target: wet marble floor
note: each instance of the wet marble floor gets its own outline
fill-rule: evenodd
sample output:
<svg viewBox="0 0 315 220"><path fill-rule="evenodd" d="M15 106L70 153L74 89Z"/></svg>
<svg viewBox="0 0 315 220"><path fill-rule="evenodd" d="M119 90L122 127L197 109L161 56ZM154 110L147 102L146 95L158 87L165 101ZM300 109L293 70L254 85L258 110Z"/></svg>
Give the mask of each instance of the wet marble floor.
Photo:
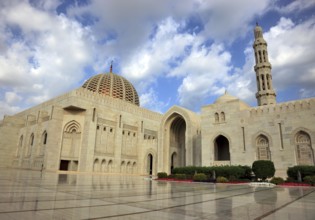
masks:
<svg viewBox="0 0 315 220"><path fill-rule="evenodd" d="M129 176L94 174L80 174L74 173L64 174L48 172L0 169L0 219L46 219L160 219L243 219L292 219L296 220L315 219L315 187L282 187L268 188L260 187L254 188L247 185L236 185L201 183L187 183L154 181L142 176Z"/></svg>

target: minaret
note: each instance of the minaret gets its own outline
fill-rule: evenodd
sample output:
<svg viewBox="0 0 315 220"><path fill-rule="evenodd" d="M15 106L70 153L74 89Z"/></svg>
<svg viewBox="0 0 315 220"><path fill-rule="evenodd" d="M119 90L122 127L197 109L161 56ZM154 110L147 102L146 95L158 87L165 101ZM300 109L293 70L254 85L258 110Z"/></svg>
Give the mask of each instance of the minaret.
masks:
<svg viewBox="0 0 315 220"><path fill-rule="evenodd" d="M276 94L273 88L272 83L272 79L271 70L272 68L268 58L267 45L267 44L263 37L262 29L256 22L256 26L254 30L255 40L253 45L255 56L255 60L256 64L254 67L255 73L256 71L257 89L256 97L259 106L265 105L276 104Z"/></svg>

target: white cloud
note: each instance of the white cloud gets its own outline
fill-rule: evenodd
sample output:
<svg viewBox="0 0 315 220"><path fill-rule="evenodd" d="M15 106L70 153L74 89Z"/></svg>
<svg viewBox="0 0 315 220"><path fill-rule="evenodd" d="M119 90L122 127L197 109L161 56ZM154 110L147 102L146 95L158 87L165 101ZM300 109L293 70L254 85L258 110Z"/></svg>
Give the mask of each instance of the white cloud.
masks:
<svg viewBox="0 0 315 220"><path fill-rule="evenodd" d="M269 45L268 49L269 53L270 61L273 67L273 80L276 87L280 90L285 90L291 87L298 87L306 92L303 93L314 94L315 76L315 52L313 48L315 48L315 23L314 19L307 20L299 24L295 24L292 20L285 18L281 18L277 25L271 28L264 36Z"/></svg>
<svg viewBox="0 0 315 220"><path fill-rule="evenodd" d="M167 72L170 71L170 67L169 62L174 61L179 57L185 54L185 48L193 43L193 39L194 39L192 35L184 33L178 33L179 24L175 22L172 18L167 18L158 25L157 32L154 38L145 44L143 48L136 54L127 61L123 63L122 72L129 79L137 84L141 91L145 91L149 85L155 82L156 78L160 76L166 75Z"/></svg>
<svg viewBox="0 0 315 220"><path fill-rule="evenodd" d="M140 97L140 102L142 107L151 109L152 110L157 112L162 113L167 109L164 108L168 107L169 103L169 101L165 103L159 100L157 95L155 91L151 88L147 91L149 92L143 93Z"/></svg>
<svg viewBox="0 0 315 220"><path fill-rule="evenodd" d="M223 40L231 42L240 36L245 36L249 29L249 23L252 22L252 19L261 15L267 11L272 1L268 0L255 1L247 0L229 1L231 0L223 0L219 1L201 1L202 3L199 10L200 15L205 25L204 35L212 38L217 41L221 41Z"/></svg>
<svg viewBox="0 0 315 220"><path fill-rule="evenodd" d="M56 13L45 11L42 9L55 8L54 4L42 1L43 5L38 2L37 8L33 7L28 1L18 2L13 2L5 4L6 8L0 12L0 20L2 21L0 27L0 35L3 36L0 42L2 52L0 56L0 83L1 87L6 89L10 93L18 93L22 97L20 106L28 106L37 104L75 87L79 86L77 83L81 81L84 67L92 63L95 56L95 47L93 41L93 36L89 29L84 27L75 20L71 20L63 15L57 15Z"/></svg>
<svg viewBox="0 0 315 220"><path fill-rule="evenodd" d="M230 63L231 59L231 54L225 51L223 45L214 44L209 48L195 44L190 55L176 68L170 72L170 76L184 76L182 83L178 89L179 100L180 104L186 107L193 109L199 106L204 102L206 98L217 92L221 89L222 85L228 80L229 76L229 72L232 68Z"/></svg>
<svg viewBox="0 0 315 220"><path fill-rule="evenodd" d="M6 92L5 95L5 101L10 104L15 103L16 103L22 100L22 97L19 95L13 92Z"/></svg>
<svg viewBox="0 0 315 220"><path fill-rule="evenodd" d="M288 14L289 13L296 13L315 6L315 0L295 0L284 6L280 7L276 7L276 11L277 9L279 12Z"/></svg>

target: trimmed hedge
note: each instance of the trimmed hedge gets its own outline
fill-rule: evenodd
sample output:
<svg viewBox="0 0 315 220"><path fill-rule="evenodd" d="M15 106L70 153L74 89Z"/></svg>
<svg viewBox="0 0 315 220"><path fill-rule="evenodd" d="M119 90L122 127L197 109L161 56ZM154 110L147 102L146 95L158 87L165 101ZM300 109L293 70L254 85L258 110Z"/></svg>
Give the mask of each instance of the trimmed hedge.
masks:
<svg viewBox="0 0 315 220"><path fill-rule="evenodd" d="M222 166L202 167L188 166L186 167L177 167L172 170L173 175L174 174L185 174L188 176L192 176L196 174L197 173L203 173L203 174L212 176L214 170L217 177L220 176L224 177L228 179L230 178L237 179L243 178L248 179L246 178L250 179L251 174L251 170L249 166Z"/></svg>
<svg viewBox="0 0 315 220"><path fill-rule="evenodd" d="M303 179L304 182L309 184L313 186L315 185L315 176L305 176Z"/></svg>
<svg viewBox="0 0 315 220"><path fill-rule="evenodd" d="M207 181L207 176L203 173L197 173L199 174L195 174L193 177L193 180L197 182L203 182Z"/></svg>
<svg viewBox="0 0 315 220"><path fill-rule="evenodd" d="M228 182L228 179L222 176L218 176L220 177L217 177L216 182L219 183L224 183Z"/></svg>
<svg viewBox="0 0 315 220"><path fill-rule="evenodd" d="M287 173L288 177L294 179L294 180L298 180L298 171L300 171L302 181L306 176L315 176L315 166L305 165L299 165L297 166L289 167L287 171Z"/></svg>
<svg viewBox="0 0 315 220"><path fill-rule="evenodd" d="M269 178L273 177L275 173L275 169L274 164L272 161L266 160L258 160L253 162L252 169L254 173L256 178L261 179L264 181L268 178Z"/></svg>
<svg viewBox="0 0 315 220"><path fill-rule="evenodd" d="M270 183L272 183L276 185L281 184L285 182L283 178L279 177L273 177L270 181Z"/></svg>
<svg viewBox="0 0 315 220"><path fill-rule="evenodd" d="M186 174L175 174L175 179L181 180L185 180L186 178Z"/></svg>
<svg viewBox="0 0 315 220"><path fill-rule="evenodd" d="M168 176L166 172L161 172L157 173L158 178L167 178Z"/></svg>

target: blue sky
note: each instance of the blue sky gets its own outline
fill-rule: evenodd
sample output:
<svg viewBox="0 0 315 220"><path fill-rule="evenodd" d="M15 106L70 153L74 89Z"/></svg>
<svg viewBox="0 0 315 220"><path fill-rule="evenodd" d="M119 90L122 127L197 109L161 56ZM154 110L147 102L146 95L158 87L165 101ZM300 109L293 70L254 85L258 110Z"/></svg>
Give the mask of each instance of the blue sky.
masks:
<svg viewBox="0 0 315 220"><path fill-rule="evenodd" d="M157 1L139 0L126 1L120 0L87 0L83 1L57 0L5 0L0 3L0 117L13 114L79 87L90 77L96 74L109 71L110 61L114 61L113 72L123 76L133 83L139 94L142 107L163 113L176 104L198 112L201 106L210 104L227 90L230 94L238 97L252 106L256 106L255 94L257 89L255 79L253 49L253 29L257 21L262 26L265 38L268 43L269 58L272 65L273 85L277 94L277 101L282 102L315 96L315 0L282 1L262 0L258 1L246 0L223 0L219 1L203 0L175 0L171 1L161 0Z"/></svg>

